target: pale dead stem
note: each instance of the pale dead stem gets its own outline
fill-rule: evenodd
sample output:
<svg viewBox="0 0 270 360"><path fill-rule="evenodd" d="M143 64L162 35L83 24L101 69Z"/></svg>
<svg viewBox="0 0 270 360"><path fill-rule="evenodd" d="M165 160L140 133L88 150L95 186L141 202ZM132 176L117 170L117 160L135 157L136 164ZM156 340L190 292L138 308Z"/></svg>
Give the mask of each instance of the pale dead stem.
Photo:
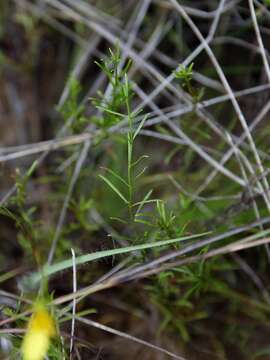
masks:
<svg viewBox="0 0 270 360"><path fill-rule="evenodd" d="M76 297L74 297L72 303L72 320L71 325L70 344L70 359L72 359L72 355L74 339L75 329L76 308ZM76 260L75 253L73 249L71 249L73 264L73 293L76 293L77 289L77 279Z"/></svg>
<svg viewBox="0 0 270 360"><path fill-rule="evenodd" d="M139 266L132 270L128 270L129 276L131 275L133 276L144 271L149 270L157 269L160 264L170 261L175 258L181 256L185 256L191 252L195 250L202 249L202 248L211 244L214 244L224 239L241 233L255 227L259 226L259 224L267 224L270 222L270 218L265 218L260 220L246 226L239 227L235 229L230 230L225 233L220 234L212 237L208 239L202 240L193 244L186 246L180 250L171 252L156 259L146 264ZM249 237L245 239L251 239Z"/></svg>
<svg viewBox="0 0 270 360"><path fill-rule="evenodd" d="M238 254L234 252L232 252L231 255L232 259L237 263L238 263L243 271L248 275L251 280L255 285L261 293L266 302L270 304L269 292L265 286L262 281L256 273L246 261L244 261L242 257Z"/></svg>
<svg viewBox="0 0 270 360"><path fill-rule="evenodd" d="M13 152L12 148L8 148L3 149L3 152L7 152L12 151L8 155L4 155L0 156L0 161L7 161L16 159L21 157L33 155L41 152L52 151L69 146L81 144L93 138L96 134L96 132L91 133L92 132L87 132L77 135L65 136L67 137L45 141L40 142L31 144L23 145L13 148L15 151Z"/></svg>
<svg viewBox="0 0 270 360"><path fill-rule="evenodd" d="M245 168L243 164L246 160L246 159L242 157L240 152L239 151L238 147L236 147L233 143L232 139L231 139L228 134L228 138L232 145L232 148L236 158L239 164L242 175L246 182L248 182L248 177ZM259 208L255 200L254 193L253 195L253 191L249 186L247 189L248 194L251 199L252 205L256 220L259 221L261 217L260 214ZM265 244L265 247L266 253L268 257L268 262L270 259L270 253L268 244ZM259 227L260 231L263 231L264 229L262 224L260 224ZM249 162L247 167L250 166L251 168L250 172L252 173L253 170ZM256 124L256 120L260 121L260 117L254 120ZM258 115L264 114L264 108L263 111ZM242 134L245 135L245 134L246 133ZM256 176L255 173L254 176Z"/></svg>
<svg viewBox="0 0 270 360"><path fill-rule="evenodd" d="M220 162L223 166L228 161L236 150L237 149L242 145L246 137L246 133L243 133L239 138L235 140L235 142L231 141L231 145L232 147L224 154L220 160ZM268 113L270 109L270 103L268 102L263 108L253 121L249 127L250 132L252 132L256 127L265 117ZM218 172L215 168L207 177L204 182L196 191L196 195L198 195L206 189L206 188L215 177L217 174L218 176ZM251 166L250 171L254 174L253 168Z"/></svg>
<svg viewBox="0 0 270 360"><path fill-rule="evenodd" d="M151 94L149 94L145 100L137 107L135 111L141 109L145 108L144 107L167 87L171 89L172 86L171 83L175 76L172 72L168 77L164 78L162 82L153 90ZM211 26L207 39L204 41L209 42L212 40L218 25L219 19L221 15L224 4L224 1L222 0L219 5L217 9L214 13L214 19ZM182 63L177 67L176 71L178 71L179 70L181 66L188 66L201 52L204 48L203 44L201 42L200 44ZM183 91L179 94L180 98L178 99L183 100L183 95L186 101L188 101L186 94Z"/></svg>
<svg viewBox="0 0 270 360"><path fill-rule="evenodd" d="M218 36L210 43L215 44L221 45L226 44L231 44L245 48L252 51L256 53L261 53L261 50L259 46L253 44L246 41L242 39L239 39L235 37L229 36ZM264 50L266 55L269 60L270 55L268 50L264 49Z"/></svg>
<svg viewBox="0 0 270 360"><path fill-rule="evenodd" d="M257 20L257 19L254 7L253 0L248 0L250 9L251 17L254 27L255 32L259 47L266 74L268 79L268 82L270 82L270 69L268 61L267 56L263 43Z"/></svg>
<svg viewBox="0 0 270 360"><path fill-rule="evenodd" d="M245 188L248 184L241 178L226 168L218 161L213 158L199 145L194 142L191 138L186 135L182 129L178 127L165 116L162 112L155 104L153 101L148 99L148 95L145 94L142 89L138 88L137 89L138 94L141 94L142 98L147 98L149 105L160 115L158 116L163 116L163 121L168 127L172 129L175 134L179 136L185 143L187 145L191 148L218 171L229 178L234 181L241 186ZM259 187L259 188L255 189L256 192L261 193L263 188Z"/></svg>
<svg viewBox="0 0 270 360"><path fill-rule="evenodd" d="M213 19L217 14L217 10L210 11L206 11L198 9L193 7L185 6L183 4L183 7L187 13L188 14L192 16L204 19ZM232 0L225 5L220 13L224 13L234 8L241 0ZM174 9L174 6L171 4L166 0L153 0L154 3L158 4L158 5L168 9Z"/></svg>
<svg viewBox="0 0 270 360"><path fill-rule="evenodd" d="M85 132L81 134L67 136L63 138L63 136L50 140L30 144L0 148L0 162L3 162L17 159L22 157L29 156L42 152L53 151L66 147L80 144L88 140L96 137L99 133L99 132L95 130L90 132ZM192 105L188 105L178 109L167 112L162 111L161 115L159 115L160 111L155 111L149 113L149 120L146 120L145 127L149 127L153 125L161 123L163 120L165 114L167 119L172 119L189 113L194 110ZM212 106L229 100L228 94L220 96L208 100L204 100L196 105L199 110ZM235 96L238 98L245 96L250 95L270 89L270 84L262 85L235 92ZM114 132L125 128L126 123L124 120L119 126L110 128L108 132ZM250 128L251 132L262 119L258 121L254 120L254 121ZM150 102L150 98L146 96L145 97L141 91L138 95L142 95L143 99ZM262 112L265 112L268 107L268 102L263 109ZM268 157L267 153L261 152L261 156ZM243 134L240 139L245 139L247 135ZM137 123L141 121L141 117L138 117ZM236 140L240 138L233 136ZM262 116L258 114L257 118ZM241 140L241 144L245 145ZM184 144L186 143L182 140Z"/></svg>
<svg viewBox="0 0 270 360"><path fill-rule="evenodd" d="M247 239L240 240L233 243L229 245L221 247L217 249L210 251L203 255L199 255L193 256L179 260L174 262L170 262L162 266L151 269L151 267L147 266L149 269L144 270L140 269L136 274L128 275L130 274L125 274L129 281L135 279L143 278L152 275L157 274L163 271L171 269L174 267L177 267L197 262L202 260L206 260L217 256L229 254L236 252L245 250L270 243L270 237L264 238L259 240L251 241Z"/></svg>
<svg viewBox="0 0 270 360"><path fill-rule="evenodd" d="M76 316L77 321L96 328L114 335L116 335L144 346L145 346L159 352L163 353L172 358L181 360L185 360L185 358L181 356L175 354L165 349L146 341L137 337L133 336L129 334L115 329L97 322L83 317Z"/></svg>

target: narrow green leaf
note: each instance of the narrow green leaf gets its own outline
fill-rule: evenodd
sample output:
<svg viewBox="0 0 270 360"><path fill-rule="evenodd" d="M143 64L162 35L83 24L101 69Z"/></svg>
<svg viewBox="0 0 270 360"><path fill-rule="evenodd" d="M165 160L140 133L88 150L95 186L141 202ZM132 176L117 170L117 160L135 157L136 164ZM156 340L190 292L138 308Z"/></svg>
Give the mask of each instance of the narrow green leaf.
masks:
<svg viewBox="0 0 270 360"><path fill-rule="evenodd" d="M107 108L103 106L98 105L98 106L95 107L105 112L118 116L124 118L127 116L123 114L112 110Z"/></svg>
<svg viewBox="0 0 270 360"><path fill-rule="evenodd" d="M124 178L119 175L111 169L110 168L102 167L100 168L104 169L116 178L121 181L124 185L128 186L128 184L124 179Z"/></svg>
<svg viewBox="0 0 270 360"><path fill-rule="evenodd" d="M99 175L100 178L109 185L114 192L127 204L129 204L128 200L124 197L124 195L115 187L116 186L112 184L111 181L104 176L103 175Z"/></svg>
<svg viewBox="0 0 270 360"><path fill-rule="evenodd" d="M32 164L30 168L28 170L26 174L27 179L28 178L32 175L38 164L38 162L36 159Z"/></svg>
<svg viewBox="0 0 270 360"><path fill-rule="evenodd" d="M135 180L136 179L143 175L147 169L147 167L145 167L135 176Z"/></svg>
<svg viewBox="0 0 270 360"><path fill-rule="evenodd" d="M146 114L143 118L136 130L133 136L133 142L137 136L138 135L146 120L148 116L148 114Z"/></svg>
<svg viewBox="0 0 270 360"><path fill-rule="evenodd" d="M130 165L133 167L135 167L140 162L144 159L149 158L149 156L147 155L143 155L141 156L135 161Z"/></svg>
<svg viewBox="0 0 270 360"><path fill-rule="evenodd" d="M197 234L168 240L153 242L155 243L148 243L139 245L131 246L120 248L101 251L79 256L76 259L76 265L79 265L99 259L107 257L131 252L141 250L153 248L163 246L167 246L174 243L193 239L209 234L209 232L205 233ZM68 259L61 262L51 265L46 265L42 268L41 272L35 273L26 278L29 284L35 284L41 280L42 276L49 276L61 271L73 267L73 259Z"/></svg>
<svg viewBox="0 0 270 360"><path fill-rule="evenodd" d="M144 197L142 201L135 204L133 205L137 206L135 205L139 205L139 206L136 212L135 217L137 214L138 213L139 213L146 202L147 202L153 191L151 188L151 191L150 189Z"/></svg>
<svg viewBox="0 0 270 360"><path fill-rule="evenodd" d="M110 217L111 220L114 220L122 223L123 224L127 225L128 223L124 220L118 217Z"/></svg>
<svg viewBox="0 0 270 360"><path fill-rule="evenodd" d="M134 221L134 222L143 224L151 227L154 228L153 224L146 220L144 220L137 217L139 216L137 216Z"/></svg>

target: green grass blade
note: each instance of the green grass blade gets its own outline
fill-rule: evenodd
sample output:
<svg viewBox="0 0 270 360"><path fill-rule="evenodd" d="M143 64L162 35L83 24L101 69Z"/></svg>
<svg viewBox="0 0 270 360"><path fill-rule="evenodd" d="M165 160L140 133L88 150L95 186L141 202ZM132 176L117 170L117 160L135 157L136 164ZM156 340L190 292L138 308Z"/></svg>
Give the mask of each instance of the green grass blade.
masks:
<svg viewBox="0 0 270 360"><path fill-rule="evenodd" d="M76 258L76 265L79 265L99 259L107 257L131 252L140 250L149 249L162 246L167 246L174 243L197 238L205 235L210 233L200 233L202 234L197 234L178 238L151 243L114 249L106 250L92 253L80 256ZM72 267L73 263L72 259L68 259L61 262L51 265L45 265L41 272L30 275L27 279L29 284L35 284L41 280L42 276L50 276L56 273L67 269Z"/></svg>

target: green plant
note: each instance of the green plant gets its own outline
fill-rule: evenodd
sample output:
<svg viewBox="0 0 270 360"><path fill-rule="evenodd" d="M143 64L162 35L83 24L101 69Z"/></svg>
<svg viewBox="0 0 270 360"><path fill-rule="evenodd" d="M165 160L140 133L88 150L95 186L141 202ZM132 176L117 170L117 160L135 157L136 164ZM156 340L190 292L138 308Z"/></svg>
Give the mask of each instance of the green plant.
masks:
<svg viewBox="0 0 270 360"><path fill-rule="evenodd" d="M35 170L37 164L35 161L27 171L25 175L21 175L20 170L16 168L15 181L16 191L14 195L10 198L9 202L9 206L2 206L0 209L0 214L9 218L14 222L16 227L19 231L17 237L19 242L27 254L33 254L38 264L41 264L41 261L39 251L37 247L37 243L38 231L39 222L33 218L36 211L36 206L30 206L30 207L26 205L27 196L27 192L26 187L30 178Z"/></svg>
<svg viewBox="0 0 270 360"><path fill-rule="evenodd" d="M127 61L126 65L120 67L121 57L119 46L117 46L114 52L109 48L110 56L104 60L94 62L106 76L108 80L109 88L111 87L109 94L98 91L97 97L91 98L93 105L102 112L103 116L92 117L92 120L101 128L105 130L121 121L126 115L120 112L125 106L127 111L128 111L132 94L130 84L127 80L127 73L132 64L130 60Z"/></svg>
<svg viewBox="0 0 270 360"><path fill-rule="evenodd" d="M67 83L69 90L69 95L65 102L60 106L56 107L62 116L66 124L70 128L72 132L76 134L81 132L89 122L86 116L84 116L85 108L84 104L80 102L80 96L82 89L80 82L74 78L70 78Z"/></svg>
<svg viewBox="0 0 270 360"><path fill-rule="evenodd" d="M204 88L197 89L192 85L193 73L193 69L194 63L191 63L190 65L186 67L182 65L179 66L178 69L173 72L176 79L180 80L182 86L189 94L192 98L194 103L195 103L199 102L202 98L204 94Z"/></svg>
<svg viewBox="0 0 270 360"><path fill-rule="evenodd" d="M135 201L135 183L144 173L147 167L143 167L139 172L137 169L142 160L146 159L148 155L143 155L134 160L134 143L140 131L143 126L147 116L143 117L138 126L134 129L134 121L139 113L131 110L132 86L128 79L127 72L132 63L129 60L124 68L119 70L120 58L119 50L117 48L116 52L110 51L110 56L109 60L98 64L102 70L107 76L110 84L112 88L111 95L107 101L106 94L99 94L102 100L94 100L95 106L105 114L103 119L99 125L103 128L121 121L126 120L128 125L128 130L126 138L127 154L127 172L125 177L117 173L113 169L107 168L103 168L113 179L119 182L125 190L124 192L116 185L111 180L107 175L98 175L118 196L128 208L129 218L129 222L140 222L140 212L145 204L154 201L149 199L151 195L152 191L148 191L141 201ZM125 222L125 220L115 216L112 218L121 222ZM118 111L122 109L123 113Z"/></svg>

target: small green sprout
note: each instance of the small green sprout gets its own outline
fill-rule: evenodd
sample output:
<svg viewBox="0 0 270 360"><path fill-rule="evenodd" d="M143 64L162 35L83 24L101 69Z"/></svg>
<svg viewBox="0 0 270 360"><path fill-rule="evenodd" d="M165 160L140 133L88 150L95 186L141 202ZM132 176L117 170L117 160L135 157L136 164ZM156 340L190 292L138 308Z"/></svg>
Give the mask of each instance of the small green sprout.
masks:
<svg viewBox="0 0 270 360"><path fill-rule="evenodd" d="M192 80L193 74L193 69L194 63L191 63L190 65L186 67L182 65L179 66L177 70L174 71L174 74L176 78L182 80L184 84L186 84Z"/></svg>
<svg viewBox="0 0 270 360"><path fill-rule="evenodd" d="M175 78L180 80L182 86L188 93L192 98L194 104L195 104L199 101L200 101L204 94L204 88L198 89L197 89L192 85L193 73L193 69L194 63L192 63L188 66L179 65L178 69L173 72L175 76Z"/></svg>

